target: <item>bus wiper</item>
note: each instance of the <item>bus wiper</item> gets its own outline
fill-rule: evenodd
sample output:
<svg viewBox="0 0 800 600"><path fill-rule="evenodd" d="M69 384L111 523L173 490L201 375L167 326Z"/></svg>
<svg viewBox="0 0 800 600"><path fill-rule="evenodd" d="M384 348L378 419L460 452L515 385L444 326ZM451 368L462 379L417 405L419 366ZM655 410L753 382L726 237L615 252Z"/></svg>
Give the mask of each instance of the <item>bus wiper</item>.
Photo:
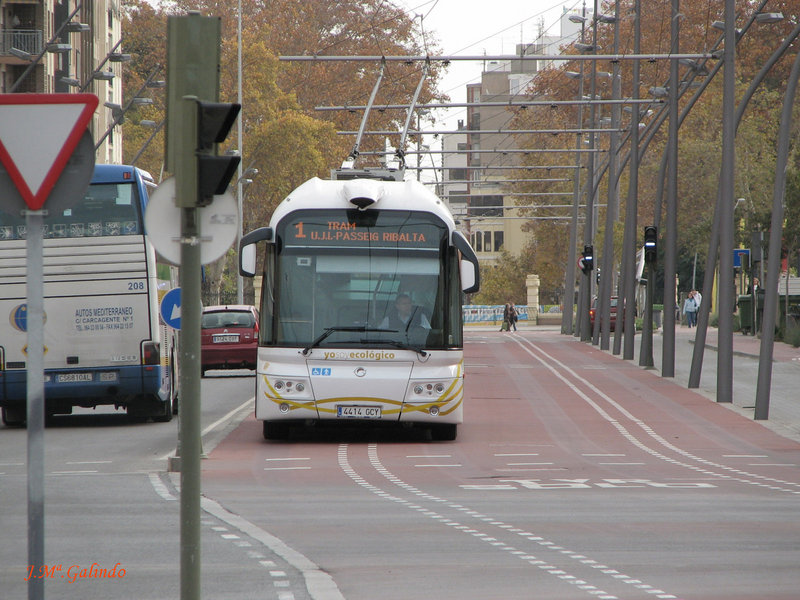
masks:
<svg viewBox="0 0 800 600"><path fill-rule="evenodd" d="M423 358L429 354L419 346L395 340L385 339L372 340L366 339L362 339L361 344L384 344L396 347L401 349L412 350L419 354Z"/></svg>
<svg viewBox="0 0 800 600"><path fill-rule="evenodd" d="M376 328L372 328L364 326L345 326L343 327L329 327L324 329L323 333L318 336L310 345L303 349L302 354L303 356L307 356L310 351L335 332L386 332L397 333L397 330L392 330Z"/></svg>

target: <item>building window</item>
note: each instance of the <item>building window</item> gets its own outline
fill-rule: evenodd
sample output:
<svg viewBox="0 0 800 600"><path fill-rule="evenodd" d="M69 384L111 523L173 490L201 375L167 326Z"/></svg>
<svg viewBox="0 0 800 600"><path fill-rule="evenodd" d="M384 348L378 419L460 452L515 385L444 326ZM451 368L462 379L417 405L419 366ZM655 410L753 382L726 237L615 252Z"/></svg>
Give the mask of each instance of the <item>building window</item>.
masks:
<svg viewBox="0 0 800 600"><path fill-rule="evenodd" d="M462 181L467 179L467 173L466 169L462 168L457 168L455 169L449 169L449 180L454 181Z"/></svg>
<svg viewBox="0 0 800 600"><path fill-rule="evenodd" d="M493 247L495 252L497 252L501 250L503 246L504 240L504 231L494 231L494 243Z"/></svg>
<svg viewBox="0 0 800 600"><path fill-rule="evenodd" d="M503 197L500 195L473 195L470 199L470 215L475 216L485 217L492 216L503 216Z"/></svg>

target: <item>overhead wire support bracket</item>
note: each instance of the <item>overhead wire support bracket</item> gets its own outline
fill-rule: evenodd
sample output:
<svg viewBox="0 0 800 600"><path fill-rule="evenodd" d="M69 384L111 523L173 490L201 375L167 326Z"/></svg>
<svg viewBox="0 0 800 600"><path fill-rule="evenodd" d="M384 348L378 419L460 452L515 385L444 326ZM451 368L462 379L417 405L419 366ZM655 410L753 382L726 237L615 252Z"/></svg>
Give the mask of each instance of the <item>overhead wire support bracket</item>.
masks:
<svg viewBox="0 0 800 600"><path fill-rule="evenodd" d="M652 62L659 60L707 60L720 58L714 53L698 53L668 54L612 54L608 55L592 54L547 54L501 55L492 56L482 55L427 56L389 56L367 55L335 56L304 55L290 56L280 56L279 61L316 62L351 61L362 62L379 61L384 62L400 62L409 63L421 61L427 62L476 61L514 61L523 60L560 61L587 60L617 62L624 60L646 60Z"/></svg>
<svg viewBox="0 0 800 600"><path fill-rule="evenodd" d="M655 105L665 104L663 99L599 99L595 100L562 100L558 101L546 100L526 100L498 102L477 102L435 103L419 104L416 108L434 109L455 108L502 107L519 107L544 106L554 108L564 106L589 106L596 105L600 106L620 104ZM364 110L371 106L359 105L345 106L318 106L313 109L317 111L338 111L345 110L349 111ZM378 110L407 110L408 106L404 104L387 104L378 106ZM469 133L468 129L462 133Z"/></svg>
<svg viewBox="0 0 800 600"><path fill-rule="evenodd" d="M379 88L383 78L386 62L382 60L377 80L373 88L367 105L364 111L358 133L353 148L348 156L342 164L341 169L353 169L356 161L359 155L359 150L363 133L365 129L369 113L376 97Z"/></svg>
<svg viewBox="0 0 800 600"><path fill-rule="evenodd" d="M405 168L405 146L411 120L419 96L430 69L430 61L426 61L423 65L421 77L415 90L414 95L408 107L405 124L402 133L401 137L396 150L396 155L399 161L401 168ZM363 134L362 130L359 134Z"/></svg>

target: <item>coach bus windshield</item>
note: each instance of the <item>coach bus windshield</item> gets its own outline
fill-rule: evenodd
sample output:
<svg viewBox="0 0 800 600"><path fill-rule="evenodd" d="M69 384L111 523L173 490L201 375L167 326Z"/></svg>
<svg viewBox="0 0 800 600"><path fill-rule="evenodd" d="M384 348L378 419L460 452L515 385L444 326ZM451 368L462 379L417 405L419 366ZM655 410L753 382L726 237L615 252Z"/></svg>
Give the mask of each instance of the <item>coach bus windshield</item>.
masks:
<svg viewBox="0 0 800 600"><path fill-rule="evenodd" d="M265 293L264 312L275 315L262 333L262 341L269 345L306 347L326 332L332 330L319 345L323 347L340 346L446 348L461 344L460 294L455 253L447 245L448 227L434 216L410 211L349 211L299 211L283 221L278 228L274 281L265 284L274 290L273 294Z"/></svg>
<svg viewBox="0 0 800 600"><path fill-rule="evenodd" d="M73 207L48 215L44 221L44 238L71 238L134 235L143 233L142 220L140 214L138 194L134 182L128 183L104 183L91 185L82 201ZM0 211L0 240L17 240L26 238L25 217L10 215Z"/></svg>

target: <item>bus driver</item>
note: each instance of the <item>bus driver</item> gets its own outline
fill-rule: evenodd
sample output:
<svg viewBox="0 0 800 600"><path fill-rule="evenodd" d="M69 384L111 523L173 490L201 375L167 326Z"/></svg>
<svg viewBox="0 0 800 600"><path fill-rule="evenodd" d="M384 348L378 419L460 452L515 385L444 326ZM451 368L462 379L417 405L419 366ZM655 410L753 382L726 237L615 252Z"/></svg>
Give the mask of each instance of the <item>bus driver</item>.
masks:
<svg viewBox="0 0 800 600"><path fill-rule="evenodd" d="M396 330L400 332L407 332L410 328L415 327L431 330L431 325L426 315L419 306L414 306L410 296L405 293L401 293L396 296L394 309L387 314L379 326L380 329L387 329Z"/></svg>

